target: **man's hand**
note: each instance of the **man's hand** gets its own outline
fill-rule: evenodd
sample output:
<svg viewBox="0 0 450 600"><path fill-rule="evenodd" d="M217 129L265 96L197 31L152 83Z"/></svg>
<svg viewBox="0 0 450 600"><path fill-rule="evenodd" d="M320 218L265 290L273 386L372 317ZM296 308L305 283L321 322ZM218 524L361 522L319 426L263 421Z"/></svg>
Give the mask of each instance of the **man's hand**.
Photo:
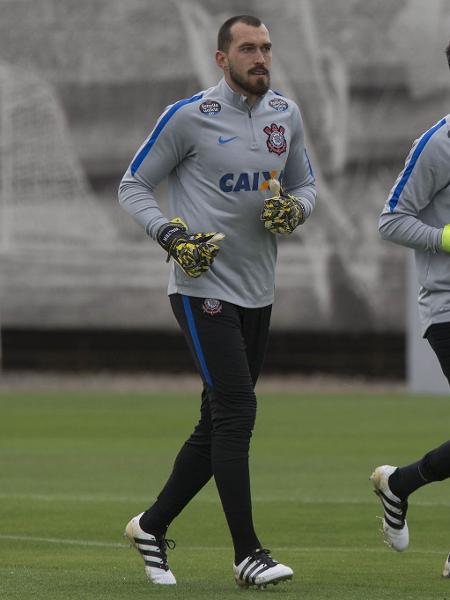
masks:
<svg viewBox="0 0 450 600"><path fill-rule="evenodd" d="M264 223L265 228L273 233L282 234L291 234L298 225L304 222L304 208L299 199L283 191L279 181L275 179L269 179L269 188L273 196L265 200L261 215L261 219Z"/></svg>
<svg viewBox="0 0 450 600"><path fill-rule="evenodd" d="M167 263L171 257L189 277L197 278L208 270L219 250L219 246L213 243L222 240L225 236L221 233L214 232L206 233L198 233L190 234L186 225L181 218L176 217L168 223L160 228L157 235L157 239L162 248L167 251Z"/></svg>

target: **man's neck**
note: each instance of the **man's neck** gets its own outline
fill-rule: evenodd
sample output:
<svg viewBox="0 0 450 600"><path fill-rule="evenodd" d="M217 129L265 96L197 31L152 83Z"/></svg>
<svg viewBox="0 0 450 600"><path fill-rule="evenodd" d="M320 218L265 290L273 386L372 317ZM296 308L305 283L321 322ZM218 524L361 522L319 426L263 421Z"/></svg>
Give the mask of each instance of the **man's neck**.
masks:
<svg viewBox="0 0 450 600"><path fill-rule="evenodd" d="M233 81L225 77L225 80L228 85L234 92L239 94L244 97L249 108L252 108L261 96L259 95L250 94L244 90Z"/></svg>

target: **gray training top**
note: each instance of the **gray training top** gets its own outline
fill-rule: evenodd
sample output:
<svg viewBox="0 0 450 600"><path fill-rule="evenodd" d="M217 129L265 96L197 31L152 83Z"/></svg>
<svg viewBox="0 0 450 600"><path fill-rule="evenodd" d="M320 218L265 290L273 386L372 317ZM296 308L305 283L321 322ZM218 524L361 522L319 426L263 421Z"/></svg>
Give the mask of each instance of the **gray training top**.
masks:
<svg viewBox="0 0 450 600"><path fill-rule="evenodd" d="M379 221L379 231L384 239L415 249L416 265L420 287L419 296L419 311L424 335L431 324L450 321L450 254L441 249L441 241L444 225L450 223L450 143L449 134L450 116L449 114L415 141L405 163L405 167L398 177L392 189Z"/></svg>
<svg viewBox="0 0 450 600"><path fill-rule="evenodd" d="M119 202L154 240L159 228L175 216L181 216L192 232L222 232L227 237L219 243L220 250L211 268L199 278L189 278L176 264L172 265L168 293L179 293L191 296L216 298L249 308L262 307L273 303L277 241L277 236L266 230L260 218L264 200L269 197L268 181L272 176L282 180L285 190L300 198L305 208L305 218L311 214L315 201L315 180L305 148L302 120L298 106L291 100L283 97L270 90L250 109L244 96L234 92L222 78L219 84L188 99L181 100L166 108L150 135L138 151L119 185ZM169 219L163 215L154 197L154 188L166 176L169 184Z"/></svg>

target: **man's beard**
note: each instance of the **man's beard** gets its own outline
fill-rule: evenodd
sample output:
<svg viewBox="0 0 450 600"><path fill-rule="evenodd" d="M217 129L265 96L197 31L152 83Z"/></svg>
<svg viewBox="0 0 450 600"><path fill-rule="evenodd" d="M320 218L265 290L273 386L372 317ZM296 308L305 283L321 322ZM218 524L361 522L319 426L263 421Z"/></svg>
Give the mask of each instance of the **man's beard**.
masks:
<svg viewBox="0 0 450 600"><path fill-rule="evenodd" d="M235 71L230 64L229 72L230 78L242 89L246 92L250 94L258 96L262 96L269 90L270 84L270 75L269 71L266 71L266 74L257 78L255 83L251 83L248 79L245 79Z"/></svg>

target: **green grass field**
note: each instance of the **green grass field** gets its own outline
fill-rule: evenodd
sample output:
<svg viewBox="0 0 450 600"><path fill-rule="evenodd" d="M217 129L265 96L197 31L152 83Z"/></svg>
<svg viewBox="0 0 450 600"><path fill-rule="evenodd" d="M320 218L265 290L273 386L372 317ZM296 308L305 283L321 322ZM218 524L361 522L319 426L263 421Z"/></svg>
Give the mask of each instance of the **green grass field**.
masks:
<svg viewBox="0 0 450 600"><path fill-rule="evenodd" d="M223 600L261 593L281 600L450 599L450 581L439 576L446 553L450 550L450 489L448 481L420 489L411 500L409 517L411 549L400 555L383 545L376 516L382 513L368 479L374 465L407 463L449 437L450 406L447 399L381 394L261 394L251 457L254 515L259 536L276 558L294 567L295 579L262 592L238 589L233 580L230 567L233 557L229 536L213 483L209 484L173 524L168 535L177 541L177 548L169 554L170 565L178 580L176 588L160 588L147 583L139 555L127 546L121 534L128 519L148 506L168 475L175 453L196 420L199 401L194 394L165 394L0 393L0 596L1 600L116 599L172 598L186 600Z"/></svg>

